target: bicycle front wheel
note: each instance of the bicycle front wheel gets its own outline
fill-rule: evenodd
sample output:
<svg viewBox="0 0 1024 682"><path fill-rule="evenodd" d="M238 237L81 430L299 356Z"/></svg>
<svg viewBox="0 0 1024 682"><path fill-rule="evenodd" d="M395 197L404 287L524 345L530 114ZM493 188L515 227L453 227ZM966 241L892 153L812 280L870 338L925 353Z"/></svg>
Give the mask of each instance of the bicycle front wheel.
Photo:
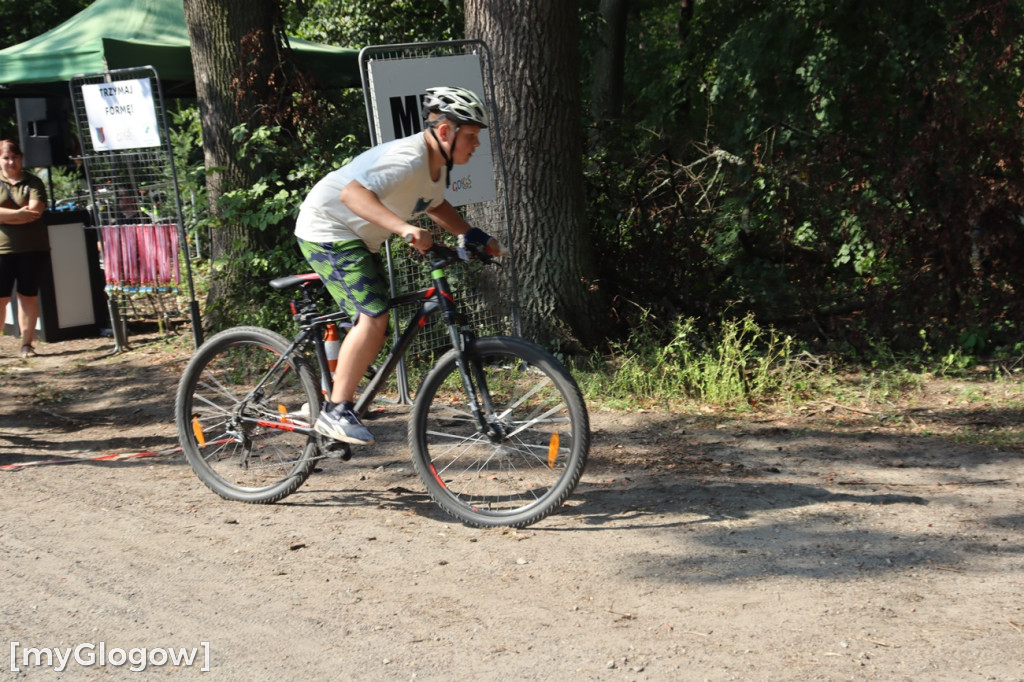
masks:
<svg viewBox="0 0 1024 682"><path fill-rule="evenodd" d="M581 393L570 373L551 354L533 343L514 337L484 337L471 342L464 353L486 427L481 427L465 390L455 350L447 352L425 378L415 398L408 434L415 467L432 497L446 512L469 525L523 527L541 520L561 505L576 487L586 463L590 440L589 419Z"/></svg>
<svg viewBox="0 0 1024 682"><path fill-rule="evenodd" d="M295 427L308 427L318 416L320 395L311 369L300 357L283 357L290 343L278 333L256 327L238 327L216 334L200 347L187 366L179 382L175 405L176 422L180 443L193 470L206 485L225 499L253 503L273 503L292 493L309 477L314 467L317 444L314 436L293 431Z"/></svg>

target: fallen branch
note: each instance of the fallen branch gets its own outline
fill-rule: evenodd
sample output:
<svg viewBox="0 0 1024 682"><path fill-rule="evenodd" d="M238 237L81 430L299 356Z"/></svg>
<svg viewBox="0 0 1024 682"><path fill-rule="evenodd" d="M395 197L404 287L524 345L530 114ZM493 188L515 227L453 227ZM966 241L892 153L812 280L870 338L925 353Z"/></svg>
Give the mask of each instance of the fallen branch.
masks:
<svg viewBox="0 0 1024 682"><path fill-rule="evenodd" d="M609 609L608 612L619 617L620 620L633 620L637 617L633 614L619 612Z"/></svg>
<svg viewBox="0 0 1024 682"><path fill-rule="evenodd" d="M864 640L870 643L880 646L888 648L900 648L899 645L891 644L877 640L869 638L864 638Z"/></svg>
<svg viewBox="0 0 1024 682"><path fill-rule="evenodd" d="M878 485L885 487L896 488L900 487L909 488L924 488L975 485L985 485L1010 482L1013 480L1005 477L1004 479L994 479L971 481L965 480L944 482L932 483L906 483L888 482L874 483Z"/></svg>

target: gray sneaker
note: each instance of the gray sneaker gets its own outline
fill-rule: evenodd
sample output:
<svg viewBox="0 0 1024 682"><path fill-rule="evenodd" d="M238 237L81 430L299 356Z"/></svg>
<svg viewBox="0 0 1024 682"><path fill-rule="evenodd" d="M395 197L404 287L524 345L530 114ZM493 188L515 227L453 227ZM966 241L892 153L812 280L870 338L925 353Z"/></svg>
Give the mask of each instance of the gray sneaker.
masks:
<svg viewBox="0 0 1024 682"><path fill-rule="evenodd" d="M326 403L314 426L315 431L323 435L343 442L360 445L371 445L375 443L375 439L372 433L365 427L352 409L351 404L344 403L336 404Z"/></svg>

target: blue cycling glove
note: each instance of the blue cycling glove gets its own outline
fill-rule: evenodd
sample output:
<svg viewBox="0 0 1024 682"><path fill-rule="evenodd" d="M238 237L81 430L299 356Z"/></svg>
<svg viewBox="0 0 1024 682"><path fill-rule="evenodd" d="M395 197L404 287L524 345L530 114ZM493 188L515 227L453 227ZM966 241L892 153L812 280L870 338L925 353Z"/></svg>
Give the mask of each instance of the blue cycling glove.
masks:
<svg viewBox="0 0 1024 682"><path fill-rule="evenodd" d="M475 251L485 251L488 244L492 238L479 228L473 227L463 236L463 244L465 248Z"/></svg>
<svg viewBox="0 0 1024 682"><path fill-rule="evenodd" d="M507 254L507 250L500 242L489 235L479 228L473 227L466 233L458 238L460 247L471 253L484 254L492 256L502 256Z"/></svg>

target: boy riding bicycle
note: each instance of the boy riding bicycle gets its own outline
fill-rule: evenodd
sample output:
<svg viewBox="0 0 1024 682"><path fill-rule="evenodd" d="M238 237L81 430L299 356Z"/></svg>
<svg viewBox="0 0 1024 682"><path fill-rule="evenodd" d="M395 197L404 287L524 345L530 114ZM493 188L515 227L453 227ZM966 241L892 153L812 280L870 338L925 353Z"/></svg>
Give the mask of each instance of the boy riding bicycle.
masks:
<svg viewBox="0 0 1024 682"><path fill-rule="evenodd" d="M452 165L466 164L478 146L480 132L489 125L485 105L473 91L451 87L428 88L424 100L425 130L419 134L385 143L365 151L348 164L328 174L314 186L300 208L295 232L302 254L324 282L327 291L355 323L343 340L333 378L333 389L313 428L320 434L345 442L366 445L375 439L353 410L358 383L385 343L388 321L389 287L378 251L391 235L401 236L422 252L432 246L432 233L408 222L424 212L440 227L464 240L468 248L486 249L492 256L505 253L501 244L478 228L472 228L444 197Z"/></svg>

